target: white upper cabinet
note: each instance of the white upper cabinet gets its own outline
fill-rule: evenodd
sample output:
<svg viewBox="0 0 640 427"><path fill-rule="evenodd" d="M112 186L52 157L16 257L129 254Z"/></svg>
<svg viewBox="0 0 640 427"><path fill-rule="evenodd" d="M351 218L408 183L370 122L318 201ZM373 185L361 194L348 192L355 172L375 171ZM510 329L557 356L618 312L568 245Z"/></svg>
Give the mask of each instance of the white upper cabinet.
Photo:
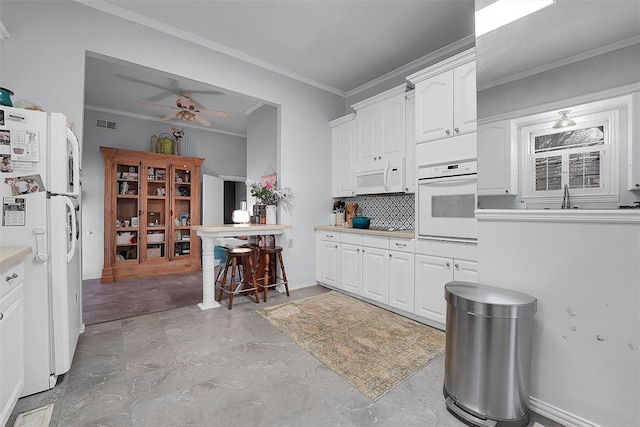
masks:
<svg viewBox="0 0 640 427"><path fill-rule="evenodd" d="M497 122L479 125L477 136L478 182L478 195L516 195L518 191L518 183L517 179L518 169L518 156L517 137L511 119Z"/></svg>
<svg viewBox="0 0 640 427"><path fill-rule="evenodd" d="M415 142L420 143L459 135L475 131L477 114L476 99L476 78L475 49L471 49L439 63L406 78L415 85Z"/></svg>
<svg viewBox="0 0 640 427"><path fill-rule="evenodd" d="M348 197L354 195L354 182L353 167L355 160L355 114L350 115L334 120L329 123L331 127L332 137L332 197Z"/></svg>
<svg viewBox="0 0 640 427"><path fill-rule="evenodd" d="M405 97L406 85L402 85L351 106L356 110L356 168L366 169L378 164L383 165L388 162L391 157L405 157Z"/></svg>
<svg viewBox="0 0 640 427"><path fill-rule="evenodd" d="M453 131L454 135L462 134L476 131L477 108L476 95L476 63L473 61L457 67L453 71L454 91L453 95L454 99L453 104Z"/></svg>
<svg viewBox="0 0 640 427"><path fill-rule="evenodd" d="M405 186L406 184L405 193L415 193L417 182L416 170L415 151L416 151L414 134L415 134L414 120L415 116L415 91L406 94L405 109Z"/></svg>

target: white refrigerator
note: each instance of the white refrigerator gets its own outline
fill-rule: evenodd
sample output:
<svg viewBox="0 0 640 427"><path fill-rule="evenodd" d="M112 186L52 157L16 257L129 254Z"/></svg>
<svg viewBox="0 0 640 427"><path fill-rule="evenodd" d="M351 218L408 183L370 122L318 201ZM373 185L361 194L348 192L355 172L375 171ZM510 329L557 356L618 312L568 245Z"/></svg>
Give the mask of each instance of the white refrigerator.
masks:
<svg viewBox="0 0 640 427"><path fill-rule="evenodd" d="M22 397L53 388L59 376L69 370L75 351L79 335L83 329L82 318L80 196L80 153L78 141L67 125L67 120L63 114L41 112L0 106L0 195L2 199L2 222L0 226L0 244L6 246L32 246L32 252L25 260L24 301L25 329L25 382ZM0 353L11 350L2 348Z"/></svg>

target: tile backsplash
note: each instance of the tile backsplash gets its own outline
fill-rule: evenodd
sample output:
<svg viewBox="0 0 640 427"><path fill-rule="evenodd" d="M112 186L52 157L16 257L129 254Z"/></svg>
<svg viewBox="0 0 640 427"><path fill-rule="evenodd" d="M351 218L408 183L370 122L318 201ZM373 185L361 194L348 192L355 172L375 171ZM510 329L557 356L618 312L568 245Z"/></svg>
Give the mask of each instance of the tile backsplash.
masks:
<svg viewBox="0 0 640 427"><path fill-rule="evenodd" d="M371 218L371 227L392 227L398 229L415 229L415 199L414 194L386 194L384 195L371 195L350 197L341 199L346 205L351 204L358 204L358 208L357 212L359 216L365 216Z"/></svg>

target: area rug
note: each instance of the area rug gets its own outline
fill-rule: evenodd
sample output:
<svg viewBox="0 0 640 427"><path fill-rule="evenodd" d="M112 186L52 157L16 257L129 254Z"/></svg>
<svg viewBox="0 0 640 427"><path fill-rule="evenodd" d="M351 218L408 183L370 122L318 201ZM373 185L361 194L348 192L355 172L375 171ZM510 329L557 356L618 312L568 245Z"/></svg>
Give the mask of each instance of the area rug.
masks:
<svg viewBox="0 0 640 427"><path fill-rule="evenodd" d="M338 292L331 292L259 310L257 312L294 341L371 399L376 400L426 365L436 357L444 353L445 345L445 336L443 332Z"/></svg>

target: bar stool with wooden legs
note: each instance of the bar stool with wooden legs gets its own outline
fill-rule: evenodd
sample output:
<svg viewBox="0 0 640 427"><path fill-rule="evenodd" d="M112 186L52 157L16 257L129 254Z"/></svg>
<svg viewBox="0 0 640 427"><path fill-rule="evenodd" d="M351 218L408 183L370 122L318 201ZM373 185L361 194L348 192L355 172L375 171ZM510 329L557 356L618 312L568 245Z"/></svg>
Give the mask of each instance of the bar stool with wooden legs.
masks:
<svg viewBox="0 0 640 427"><path fill-rule="evenodd" d="M226 261L216 300L221 301L223 292L229 295L228 309L232 309L233 299L234 295L254 293L256 303L259 303L259 295L254 270L253 253L253 249L246 247L236 247L226 249ZM229 268L231 268L231 277L227 286L226 280ZM240 277L240 265L243 271L241 277L236 278L236 271Z"/></svg>
<svg viewBox="0 0 640 427"><path fill-rule="evenodd" d="M288 281L282 255L282 246L262 247L258 247L258 262L257 277L256 281L259 289L263 291L263 301L266 302L268 298L268 289L280 285L284 285L286 291L286 295L290 296L288 285ZM278 272L278 263L280 268Z"/></svg>

